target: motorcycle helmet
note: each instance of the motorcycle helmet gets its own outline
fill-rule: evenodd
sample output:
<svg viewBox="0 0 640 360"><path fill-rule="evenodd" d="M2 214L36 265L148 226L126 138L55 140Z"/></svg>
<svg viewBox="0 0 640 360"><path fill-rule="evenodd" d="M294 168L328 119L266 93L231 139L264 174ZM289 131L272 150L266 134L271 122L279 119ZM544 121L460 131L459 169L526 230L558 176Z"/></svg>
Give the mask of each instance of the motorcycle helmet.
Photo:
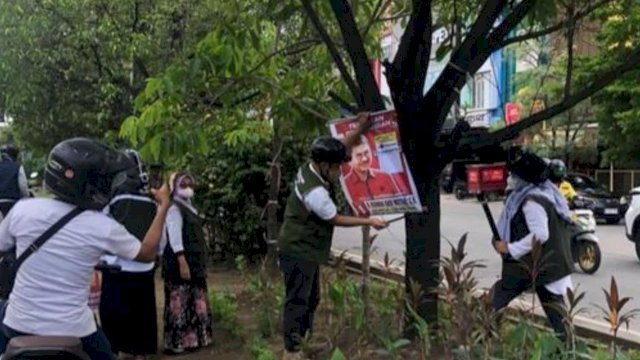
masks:
<svg viewBox="0 0 640 360"><path fill-rule="evenodd" d="M531 152L522 149L518 147L509 149L508 154L507 169L511 172L527 182L535 184L540 184L547 180L549 176L549 168L546 162L542 158Z"/></svg>
<svg viewBox="0 0 640 360"><path fill-rule="evenodd" d="M117 186L114 190L116 194L132 193L139 194L147 194L149 191L149 176L146 170L146 167L141 157L137 151L130 149L123 151L127 157L136 165L128 169L117 174L113 184L117 184Z"/></svg>
<svg viewBox="0 0 640 360"><path fill-rule="evenodd" d="M339 140L329 136L322 136L313 141L310 150L311 154L311 158L314 162L319 163L323 162L333 164L340 164L351 161L351 157L343 143Z"/></svg>
<svg viewBox="0 0 640 360"><path fill-rule="evenodd" d="M18 158L19 152L19 150L15 145L11 144L6 144L0 147L0 157L3 159L8 159L15 162Z"/></svg>
<svg viewBox="0 0 640 360"><path fill-rule="evenodd" d="M562 160L558 159L553 159L549 161L549 178L552 182L557 183L561 182L565 178L567 174L567 168L565 164Z"/></svg>
<svg viewBox="0 0 640 360"><path fill-rule="evenodd" d="M85 138L72 138L59 143L50 152L45 169L44 182L45 188L61 200L78 206L85 209L100 210L106 206L118 188L122 186L128 177L126 171L136 167L135 162L124 153L116 150L97 140Z"/></svg>

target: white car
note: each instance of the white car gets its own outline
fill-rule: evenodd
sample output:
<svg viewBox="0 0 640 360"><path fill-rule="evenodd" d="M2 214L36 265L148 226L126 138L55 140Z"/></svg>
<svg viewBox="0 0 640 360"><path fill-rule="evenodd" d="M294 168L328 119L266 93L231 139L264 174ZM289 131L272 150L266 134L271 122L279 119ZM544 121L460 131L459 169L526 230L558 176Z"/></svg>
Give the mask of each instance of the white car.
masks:
<svg viewBox="0 0 640 360"><path fill-rule="evenodd" d="M637 256L640 260L640 187L632 189L630 194L629 201L629 206L627 211L625 215L625 229L626 235L628 239L635 243L636 253Z"/></svg>

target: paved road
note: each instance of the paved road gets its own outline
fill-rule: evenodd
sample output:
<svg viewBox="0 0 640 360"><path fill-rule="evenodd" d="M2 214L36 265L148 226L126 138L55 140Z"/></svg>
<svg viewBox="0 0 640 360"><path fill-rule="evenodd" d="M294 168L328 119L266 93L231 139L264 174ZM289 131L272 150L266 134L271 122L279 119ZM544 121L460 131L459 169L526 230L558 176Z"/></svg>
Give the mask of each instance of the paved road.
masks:
<svg viewBox="0 0 640 360"><path fill-rule="evenodd" d="M606 307L606 301L601 288L609 288L610 276L615 276L621 295L633 297L628 307L640 308L640 288L638 279L640 274L640 262L636 257L633 243L627 240L624 234L624 223L617 225L598 224L597 231L603 256L600 269L593 275L586 275L578 271L573 277L574 283L587 293L582 305L588 308L588 315L593 318L601 318L599 310L594 309L593 303ZM500 260L488 242L491 232L481 207L476 201L459 201L445 194L442 198L442 218L441 223L442 241L441 245L442 253L446 254L450 250L447 240L456 243L464 233L468 231L467 252L470 258L483 260L487 268L479 270L477 277L481 287L488 287L496 280L500 270ZM385 253L400 263L404 260L404 221L398 221L387 229L381 231L374 243L374 259L382 259ZM354 254L361 254L361 233L360 229L338 229L334 236L334 249L345 250ZM502 203L492 203L491 208L496 220L502 208ZM640 331L640 318L630 325L632 330Z"/></svg>

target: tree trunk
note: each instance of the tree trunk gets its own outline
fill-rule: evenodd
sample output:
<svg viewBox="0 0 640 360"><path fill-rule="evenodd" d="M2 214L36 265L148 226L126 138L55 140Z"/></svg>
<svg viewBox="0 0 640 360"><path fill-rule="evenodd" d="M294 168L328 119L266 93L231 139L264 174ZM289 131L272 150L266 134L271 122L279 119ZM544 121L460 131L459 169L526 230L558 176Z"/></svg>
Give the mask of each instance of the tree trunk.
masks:
<svg viewBox="0 0 640 360"><path fill-rule="evenodd" d="M576 0L571 0L566 6L566 10L569 21L566 32L567 50L567 70L565 79L564 98L568 99L572 92L572 85L574 57L574 49L575 33L577 21L575 18L575 11L577 3ZM569 141L571 128L573 121L573 109L569 109L567 115L567 120L565 126L565 142L563 152L563 157L565 164L569 164L569 152L570 148L573 144L570 145Z"/></svg>
<svg viewBox="0 0 640 360"><path fill-rule="evenodd" d="M565 131L565 142L563 152L563 159L565 164L569 165L571 147L572 148L574 144L570 141L571 137L571 129L573 122L573 109L569 109L567 113L567 119Z"/></svg>
<svg viewBox="0 0 640 360"><path fill-rule="evenodd" d="M364 318L368 323L370 308L369 289L370 267L370 238L371 228L368 226L362 226L362 262L361 266L362 274L362 295L364 307Z"/></svg>
<svg viewBox="0 0 640 360"><path fill-rule="evenodd" d="M269 177L269 199L267 205L267 236L266 240L267 246L267 266L274 271L277 267L277 240L279 228L277 215L278 211L278 197L280 189L281 175L280 156L283 144L280 121L277 117L273 119L273 134L271 148L271 152L272 158Z"/></svg>
<svg viewBox="0 0 640 360"><path fill-rule="evenodd" d="M438 307L437 301L438 297L435 291L440 281L439 267L440 253L440 206L439 175L422 177L425 172L413 172L416 188L424 190L421 196L422 203L426 210L425 212L406 214L405 226L406 236L406 249L405 282L409 303L416 311L422 317L429 323L432 329L437 329ZM412 319L406 325L406 329L411 329Z"/></svg>

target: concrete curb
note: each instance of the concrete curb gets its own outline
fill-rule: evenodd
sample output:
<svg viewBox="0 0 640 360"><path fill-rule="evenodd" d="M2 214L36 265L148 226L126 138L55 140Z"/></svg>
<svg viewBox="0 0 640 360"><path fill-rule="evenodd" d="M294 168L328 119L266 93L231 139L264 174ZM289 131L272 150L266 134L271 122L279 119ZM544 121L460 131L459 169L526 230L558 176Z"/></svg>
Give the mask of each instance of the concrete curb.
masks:
<svg viewBox="0 0 640 360"><path fill-rule="evenodd" d="M589 338L594 338L605 341L612 341L612 335L608 323L584 316L577 316L574 321L574 325L579 335ZM388 280L404 282L404 266L395 265L386 267L384 263L378 260L370 259L371 275L377 278ZM625 327L621 327L618 333L618 341L619 345L636 348L640 348L640 332L626 329ZM347 266L353 269L359 268L362 260L361 256L342 251L332 250L332 261L334 262L341 257L347 262ZM514 310L531 309L531 302L523 299L516 299L508 307ZM539 304L534 309L534 315L542 322L546 321L546 317L542 308ZM478 289L478 296L484 293L489 289Z"/></svg>

